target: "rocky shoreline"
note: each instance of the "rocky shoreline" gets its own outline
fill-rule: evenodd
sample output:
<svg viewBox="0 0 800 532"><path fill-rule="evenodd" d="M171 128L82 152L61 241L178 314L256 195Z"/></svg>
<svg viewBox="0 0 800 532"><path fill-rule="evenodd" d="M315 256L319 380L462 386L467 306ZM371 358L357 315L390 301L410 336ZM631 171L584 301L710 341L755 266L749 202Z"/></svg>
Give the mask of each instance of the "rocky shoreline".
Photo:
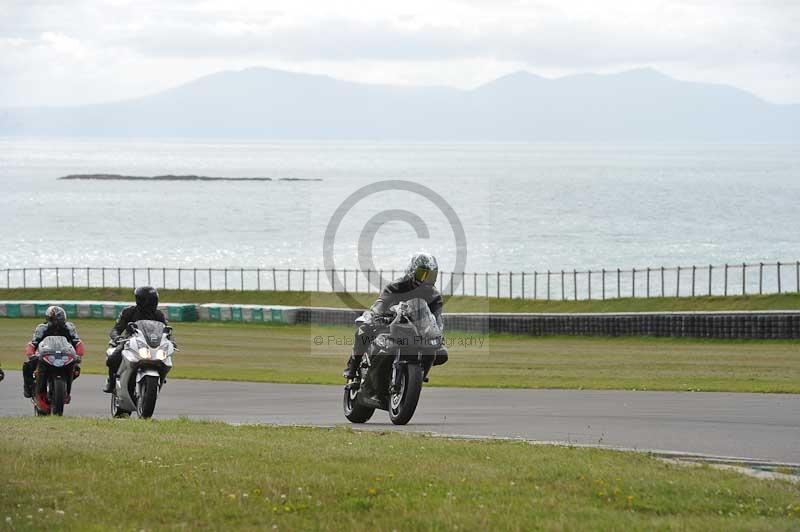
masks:
<svg viewBox="0 0 800 532"><path fill-rule="evenodd" d="M220 177L193 175L162 175L147 177L149 176L133 176L113 174L76 174L60 177L59 180L74 180L127 181L322 181L322 178L279 178L275 179L268 177Z"/></svg>

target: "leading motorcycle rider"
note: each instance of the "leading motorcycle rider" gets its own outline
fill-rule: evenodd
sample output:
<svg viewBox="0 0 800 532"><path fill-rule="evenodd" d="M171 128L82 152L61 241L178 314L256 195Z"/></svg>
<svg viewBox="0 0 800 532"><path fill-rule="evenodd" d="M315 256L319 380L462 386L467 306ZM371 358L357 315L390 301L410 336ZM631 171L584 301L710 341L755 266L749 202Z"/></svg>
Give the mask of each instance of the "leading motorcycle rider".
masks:
<svg viewBox="0 0 800 532"><path fill-rule="evenodd" d="M420 298L425 300L439 327L443 332L444 328L442 319L443 299L435 285L438 275L438 262L433 255L419 251L413 255L402 277L386 285L377 299L370 309L364 313L363 317L365 321L358 327L355 333L353 349L344 372L343 376L349 380L355 379L363 356L371 342L375 339L376 331L372 321L374 315L386 314L393 305L415 298ZM436 354L436 365L444 364L448 357L446 349L442 348Z"/></svg>
<svg viewBox="0 0 800 532"><path fill-rule="evenodd" d="M123 309L109 333L109 346L115 346L114 352L107 356L106 364L108 368L108 379L103 389L104 393L113 393L115 386L115 377L122 360L122 351L128 335L127 326L131 323L141 320L150 320L168 324L167 319L163 312L158 310L159 296L157 290L150 286L143 286L135 289L134 293L136 304ZM174 345L174 340L170 338Z"/></svg>
<svg viewBox="0 0 800 532"><path fill-rule="evenodd" d="M84 346L73 323L68 321L66 311L61 306L49 306L45 312L45 322L36 326L32 339L26 346L25 354L27 358L22 367L23 379L23 393L26 398L32 398L35 381L34 373L38 366L39 359L36 354L40 343L48 336L63 336L72 344L77 355L81 357L84 355ZM77 378L80 374L80 365L75 363L73 378Z"/></svg>

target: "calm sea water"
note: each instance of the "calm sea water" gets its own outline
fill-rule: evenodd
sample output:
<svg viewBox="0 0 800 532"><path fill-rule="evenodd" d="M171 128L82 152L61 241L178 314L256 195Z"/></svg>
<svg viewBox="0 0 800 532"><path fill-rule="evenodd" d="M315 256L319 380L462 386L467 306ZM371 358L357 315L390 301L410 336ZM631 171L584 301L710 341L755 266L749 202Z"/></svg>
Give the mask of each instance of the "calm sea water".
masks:
<svg viewBox="0 0 800 532"><path fill-rule="evenodd" d="M467 271L504 271L701 264L750 261L797 260L800 256L800 145L423 144L302 142L43 140L0 139L0 267L76 266L259 267L317 268L323 266L323 238L329 219L344 199L362 186L391 178L422 183L446 199L461 221L467 240ZM426 223L430 237L421 239L407 223L395 220L378 228L373 244L374 264L383 269L401 268L413 250L425 248L438 256L445 270L454 267L455 241L448 219L427 199L402 191L376 193L355 205L345 216L334 243L336 266L356 268L359 237L370 218L385 210L408 211ZM169 183L58 181L59 176L76 173L185 174L287 178L322 178L320 182Z"/></svg>

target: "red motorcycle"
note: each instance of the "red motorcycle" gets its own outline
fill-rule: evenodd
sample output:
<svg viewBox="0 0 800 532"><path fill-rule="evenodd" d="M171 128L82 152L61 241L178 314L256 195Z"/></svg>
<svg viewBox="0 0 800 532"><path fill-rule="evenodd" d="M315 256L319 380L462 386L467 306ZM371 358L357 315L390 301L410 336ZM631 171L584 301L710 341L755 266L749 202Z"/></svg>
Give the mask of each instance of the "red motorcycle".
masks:
<svg viewBox="0 0 800 532"><path fill-rule="evenodd" d="M72 382L79 374L79 366L81 358L67 339L62 336L48 336L40 343L37 350L38 364L35 373L35 385L32 400L36 415L63 415L64 406L70 402L70 397Z"/></svg>

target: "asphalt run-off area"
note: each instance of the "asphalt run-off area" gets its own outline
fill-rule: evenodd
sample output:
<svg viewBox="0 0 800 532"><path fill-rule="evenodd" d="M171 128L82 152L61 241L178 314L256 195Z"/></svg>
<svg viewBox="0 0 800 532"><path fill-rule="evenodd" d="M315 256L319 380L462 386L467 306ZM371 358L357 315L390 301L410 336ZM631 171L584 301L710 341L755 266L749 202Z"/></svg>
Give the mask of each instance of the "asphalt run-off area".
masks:
<svg viewBox="0 0 800 532"><path fill-rule="evenodd" d="M401 427L392 426L385 412L377 411L371 421L358 428L421 432L460 437L496 437L631 449L691 453L787 463L800 463L800 395L785 394L547 390L475 389L426 387L423 391L417 411L409 425ZM342 413L342 386L276 384L169 379L163 389L156 408L155 419L180 417L240 423L329 426L349 425ZM66 416L109 417L109 396L99 391L105 378L95 375L84 375L75 381L71 404L66 407ZM33 416L31 401L22 397L21 372L8 371L4 382L0 383L0 416Z"/></svg>

